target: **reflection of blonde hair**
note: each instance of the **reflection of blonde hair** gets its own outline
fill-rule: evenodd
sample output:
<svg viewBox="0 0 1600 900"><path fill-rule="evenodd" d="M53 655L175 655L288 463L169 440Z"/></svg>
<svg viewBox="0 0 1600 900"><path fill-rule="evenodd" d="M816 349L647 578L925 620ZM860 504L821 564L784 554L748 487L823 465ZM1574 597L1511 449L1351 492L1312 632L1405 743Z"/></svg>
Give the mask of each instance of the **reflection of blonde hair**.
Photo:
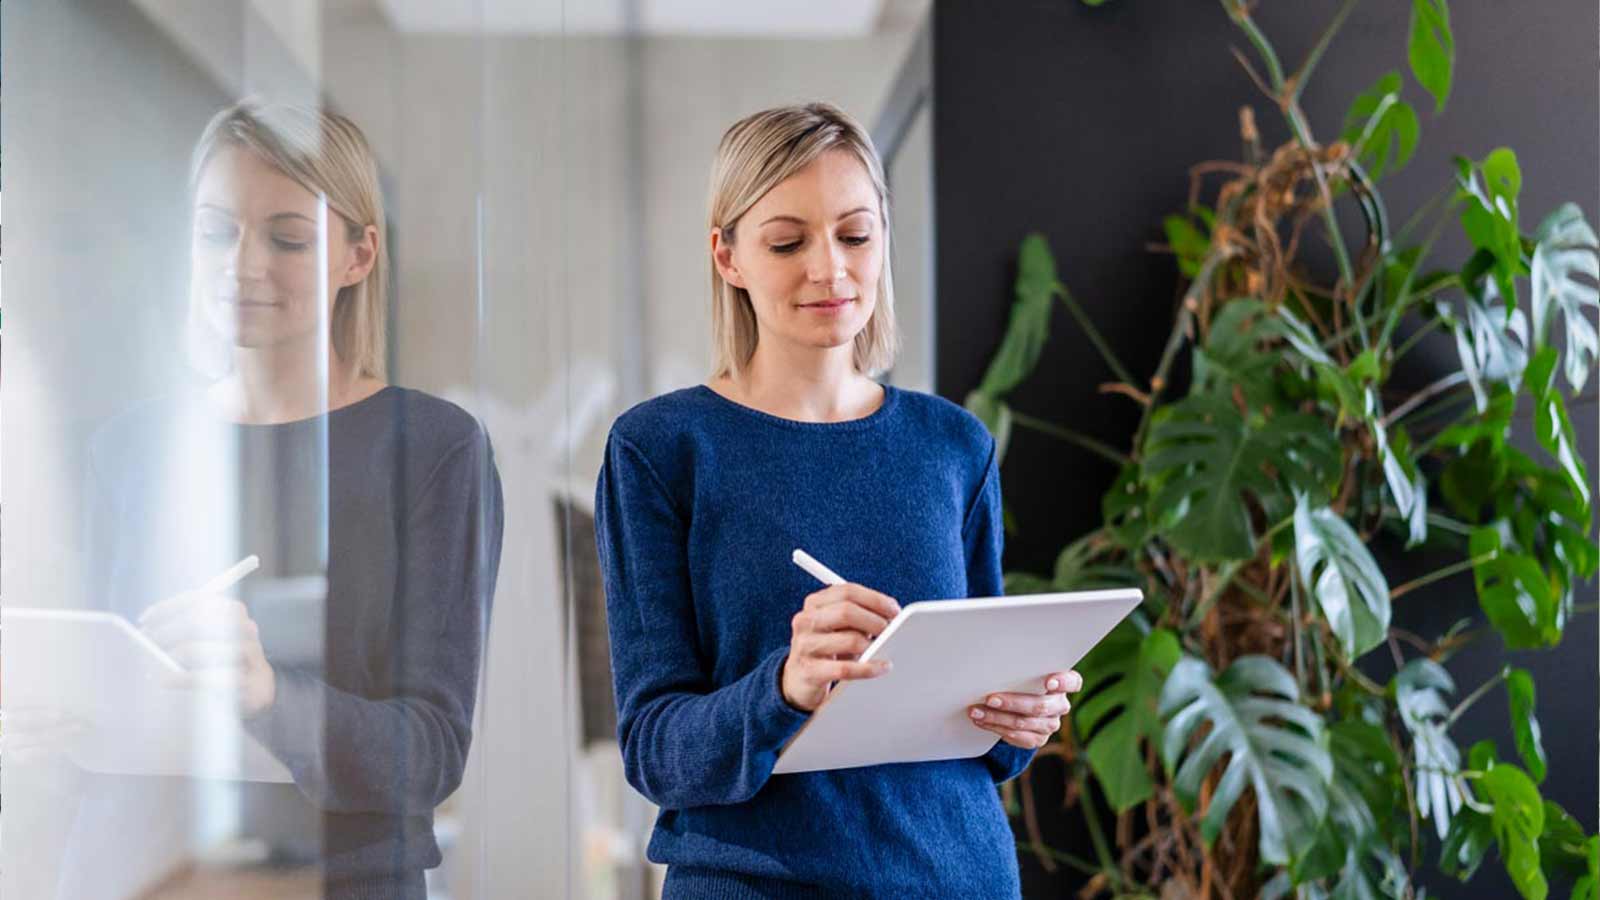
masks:
<svg viewBox="0 0 1600 900"><path fill-rule="evenodd" d="M855 336L852 359L856 370L872 376L890 368L898 349L889 250L889 198L882 165L866 131L851 116L829 103L812 103L764 110L738 121L723 135L712 170L709 206L710 227L722 229L725 242L733 245L739 219L772 188L832 149L849 152L863 164L878 194L883 256L874 311L864 328ZM740 374L751 358L758 342L757 322L748 292L725 282L712 261L713 377Z"/></svg>
<svg viewBox="0 0 1600 900"><path fill-rule="evenodd" d="M326 202L328 209L345 220L350 241L359 240L367 225L377 227L376 260L364 281L338 289L329 320L329 335L340 359L354 375L385 379L388 262L386 247L386 222L376 160L364 135L352 120L327 110L247 99L217 113L207 124L193 151L190 174L191 191L197 187L206 165L221 149L245 149ZM196 302L190 301L191 341L200 323Z"/></svg>

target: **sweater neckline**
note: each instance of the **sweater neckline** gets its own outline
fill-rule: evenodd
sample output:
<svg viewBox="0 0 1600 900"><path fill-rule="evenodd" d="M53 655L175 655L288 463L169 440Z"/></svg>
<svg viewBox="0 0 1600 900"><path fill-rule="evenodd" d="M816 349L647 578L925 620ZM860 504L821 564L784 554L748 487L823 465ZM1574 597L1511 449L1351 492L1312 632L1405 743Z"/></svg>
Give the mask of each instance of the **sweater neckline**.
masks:
<svg viewBox="0 0 1600 900"><path fill-rule="evenodd" d="M785 418L747 406L722 395L704 383L695 386L694 390L712 399L714 403L765 423L776 426L795 430L821 432L854 431L870 428L887 419L897 402L899 390L890 384L880 383L884 393L883 400L877 409L863 417L835 422L812 422Z"/></svg>

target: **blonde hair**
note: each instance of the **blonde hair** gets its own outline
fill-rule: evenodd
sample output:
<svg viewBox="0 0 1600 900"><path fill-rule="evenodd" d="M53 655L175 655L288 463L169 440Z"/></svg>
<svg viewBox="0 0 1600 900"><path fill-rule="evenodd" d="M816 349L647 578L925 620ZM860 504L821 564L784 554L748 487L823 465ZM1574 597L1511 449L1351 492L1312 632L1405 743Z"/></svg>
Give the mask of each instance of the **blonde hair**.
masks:
<svg viewBox="0 0 1600 900"><path fill-rule="evenodd" d="M720 143L712 170L708 203L710 228L721 228L724 241L732 246L740 218L770 190L830 150L844 150L855 156L867 170L879 198L883 258L874 312L854 341L852 361L856 370L871 376L891 368L898 350L889 249L889 197L882 164L867 132L858 122L836 106L819 102L768 109L745 117L729 128ZM711 266L713 348L713 377L741 374L755 351L760 332L748 291L725 282L712 259Z"/></svg>
<svg viewBox="0 0 1600 900"><path fill-rule="evenodd" d="M362 131L348 118L324 109L246 99L217 113L207 124L193 150L190 171L190 191L196 190L205 167L222 150L232 148L247 150L321 199L346 222L349 240L359 240L367 226L376 227L377 243L374 265L362 282L340 288L330 311L329 331L334 350L353 375L386 378L388 254L386 248L386 220L376 160ZM201 331L208 331L191 300L189 321L192 354ZM204 368L225 370L227 365L219 360Z"/></svg>

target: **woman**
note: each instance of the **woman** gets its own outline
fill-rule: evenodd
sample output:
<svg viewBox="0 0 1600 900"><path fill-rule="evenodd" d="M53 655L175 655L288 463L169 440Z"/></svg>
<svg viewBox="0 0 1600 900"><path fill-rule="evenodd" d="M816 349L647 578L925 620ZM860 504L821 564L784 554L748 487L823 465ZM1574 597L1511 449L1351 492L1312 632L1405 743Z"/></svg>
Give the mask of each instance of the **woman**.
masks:
<svg viewBox="0 0 1600 900"><path fill-rule="evenodd" d="M441 862L432 827L433 809L459 785L467 756L483 634L501 549L502 499L489 438L472 417L447 401L385 383L386 225L375 160L361 131L346 118L325 111L246 102L218 113L205 128L193 156L191 349L221 376L201 392L147 404L103 428L92 451L95 546L91 556L107 563L100 591L186 668L199 689L227 688L248 731L288 770L294 785L241 784L238 800L243 835L261 837L291 861L316 861L330 897L425 898L424 870ZM225 596L192 590L244 554L258 554L262 567Z"/></svg>
<svg viewBox="0 0 1600 900"><path fill-rule="evenodd" d="M711 382L649 400L621 415L611 430L597 490L597 535L605 578L622 751L629 783L662 808L647 855L668 865L665 897L1017 897L1020 883L1014 842L994 786L1018 774L1059 723L1081 681L1074 672L1041 674L1041 694L998 694L969 712L975 726L995 733L999 742L980 758L772 776L777 753L838 681L882 676L885 668L855 658L899 610L899 601L1001 595L1001 505L995 443L979 421L949 401L876 383L870 376L889 367L896 347L888 259L888 205L881 165L863 128L834 106L812 104L764 111L738 122L723 136L711 177L710 219L715 367ZM820 589L788 557L799 546L854 582Z"/></svg>

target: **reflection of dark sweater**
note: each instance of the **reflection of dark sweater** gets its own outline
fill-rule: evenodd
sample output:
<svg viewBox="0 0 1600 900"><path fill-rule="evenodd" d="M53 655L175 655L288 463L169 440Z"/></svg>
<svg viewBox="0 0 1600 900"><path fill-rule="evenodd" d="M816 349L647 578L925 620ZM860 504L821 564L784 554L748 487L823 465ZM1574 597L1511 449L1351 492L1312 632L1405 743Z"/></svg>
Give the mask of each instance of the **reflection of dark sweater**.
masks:
<svg viewBox="0 0 1600 900"><path fill-rule="evenodd" d="M907 602L1001 595L1001 490L993 439L976 418L942 398L888 387L882 407L866 418L836 423L797 423L742 406L701 385L641 403L620 417L611 429L596 498L597 535L605 581L622 750L628 782L662 808L648 848L649 859L669 864L666 897L878 897L1003 898L1020 894L1016 847L994 785L1020 773L1033 754L1000 742L982 757L773 776L778 749L808 718L783 699L778 677L791 639L791 618L821 585L790 561L791 550L802 547L845 578Z"/></svg>
<svg viewBox="0 0 1600 900"><path fill-rule="evenodd" d="M503 516L500 485L487 435L472 417L452 404L416 391L391 387L324 416L278 425L236 425L215 421L194 397L156 402L120 417L97 434L91 455L91 556L103 562L100 602L131 617L158 599L200 584L248 552L260 555L263 568L239 585L277 674L275 704L246 726L288 767L296 785L239 784L246 831L292 845L295 827L320 832L319 855L329 876L416 874L441 862L432 829L433 809L459 785L468 749L484 629L500 557ZM312 584L311 602L284 599L284 585ZM326 574L325 600L317 586Z"/></svg>

